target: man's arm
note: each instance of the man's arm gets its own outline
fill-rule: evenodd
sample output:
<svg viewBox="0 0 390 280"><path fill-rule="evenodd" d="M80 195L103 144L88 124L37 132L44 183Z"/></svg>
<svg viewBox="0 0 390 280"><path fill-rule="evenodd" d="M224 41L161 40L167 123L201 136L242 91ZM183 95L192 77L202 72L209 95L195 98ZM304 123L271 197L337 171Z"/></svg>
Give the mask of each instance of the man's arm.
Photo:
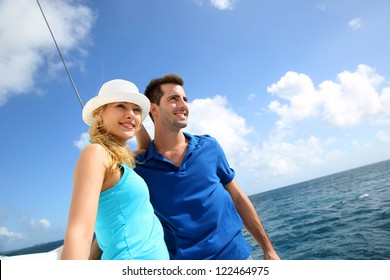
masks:
<svg viewBox="0 0 390 280"><path fill-rule="evenodd" d="M138 149L134 151L133 151L136 155L145 153L151 142L151 138L148 132L144 126L143 124L142 124L139 131L137 132L136 137Z"/></svg>
<svg viewBox="0 0 390 280"><path fill-rule="evenodd" d="M100 260L101 258L102 252L95 238L92 243L89 256L89 260Z"/></svg>
<svg viewBox="0 0 390 280"><path fill-rule="evenodd" d="M280 258L276 252L263 226L253 205L248 197L239 186L234 179L223 187L228 191L243 222L245 227L261 247L264 253L264 259L269 260L279 260Z"/></svg>

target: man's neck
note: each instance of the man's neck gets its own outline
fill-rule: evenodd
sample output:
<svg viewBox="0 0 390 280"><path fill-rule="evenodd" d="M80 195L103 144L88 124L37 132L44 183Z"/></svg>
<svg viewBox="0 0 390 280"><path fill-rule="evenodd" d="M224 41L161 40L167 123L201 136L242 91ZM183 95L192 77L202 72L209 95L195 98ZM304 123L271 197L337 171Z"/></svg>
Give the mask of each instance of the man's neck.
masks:
<svg viewBox="0 0 390 280"><path fill-rule="evenodd" d="M160 130L155 128L154 142L155 148L158 152L163 152L169 150L171 150L186 143L186 138L183 133L181 129L168 131L169 130Z"/></svg>
<svg viewBox="0 0 390 280"><path fill-rule="evenodd" d="M180 166L183 159L187 150L188 142L187 138L186 138L181 129L177 131L159 131L155 129L154 146L155 150L167 159L174 163L175 165Z"/></svg>

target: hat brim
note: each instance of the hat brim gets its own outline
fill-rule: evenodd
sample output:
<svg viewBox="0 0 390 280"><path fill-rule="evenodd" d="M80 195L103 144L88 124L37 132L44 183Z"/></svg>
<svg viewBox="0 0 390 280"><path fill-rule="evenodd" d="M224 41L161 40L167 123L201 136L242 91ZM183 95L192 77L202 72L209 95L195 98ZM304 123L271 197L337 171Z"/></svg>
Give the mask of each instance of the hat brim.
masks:
<svg viewBox="0 0 390 280"><path fill-rule="evenodd" d="M150 110L150 103L147 97L140 93L134 93L126 91L117 91L109 95L100 95L93 98L88 101L85 105L82 111L82 117L85 123L90 126L93 122L93 112L98 108L102 106L110 103L121 102L127 102L135 104L141 107L142 111L142 120L143 122L148 115Z"/></svg>

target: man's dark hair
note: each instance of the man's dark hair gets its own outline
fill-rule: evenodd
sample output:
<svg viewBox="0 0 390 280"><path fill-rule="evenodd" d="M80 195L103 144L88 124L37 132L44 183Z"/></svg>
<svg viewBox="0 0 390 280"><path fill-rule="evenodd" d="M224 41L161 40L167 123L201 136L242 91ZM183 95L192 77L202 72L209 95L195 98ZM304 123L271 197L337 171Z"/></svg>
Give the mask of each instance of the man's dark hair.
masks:
<svg viewBox="0 0 390 280"><path fill-rule="evenodd" d="M151 80L147 86L144 92L145 96L151 101L149 102L159 105L160 103L161 98L164 93L162 91L160 86L164 84L168 84L170 83L182 86L184 85L184 81L183 80L180 76L175 74L169 73L162 77Z"/></svg>
<svg viewBox="0 0 390 280"><path fill-rule="evenodd" d="M146 88L144 92L144 95L148 98L150 102L155 104L160 105L160 100L164 93L161 89L161 85L166 84L170 84L170 83L182 86L183 88L184 82L183 80L179 75L170 73L158 78L156 78L150 81ZM153 119L151 113L149 113L149 115L153 121Z"/></svg>

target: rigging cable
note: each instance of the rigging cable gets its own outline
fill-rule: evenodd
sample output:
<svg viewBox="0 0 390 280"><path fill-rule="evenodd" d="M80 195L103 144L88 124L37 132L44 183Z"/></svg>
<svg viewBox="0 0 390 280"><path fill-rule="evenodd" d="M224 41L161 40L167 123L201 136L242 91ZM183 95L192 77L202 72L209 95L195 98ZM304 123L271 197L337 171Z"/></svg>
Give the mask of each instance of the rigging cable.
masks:
<svg viewBox="0 0 390 280"><path fill-rule="evenodd" d="M52 31L44 13L44 12L38 0L36 0L37 3L40 9L47 26L49 30L56 47L61 59L66 71L73 88L76 94L80 104L82 108L84 107L83 103L79 94L76 87L71 75L67 67L64 59L59 48Z"/></svg>

